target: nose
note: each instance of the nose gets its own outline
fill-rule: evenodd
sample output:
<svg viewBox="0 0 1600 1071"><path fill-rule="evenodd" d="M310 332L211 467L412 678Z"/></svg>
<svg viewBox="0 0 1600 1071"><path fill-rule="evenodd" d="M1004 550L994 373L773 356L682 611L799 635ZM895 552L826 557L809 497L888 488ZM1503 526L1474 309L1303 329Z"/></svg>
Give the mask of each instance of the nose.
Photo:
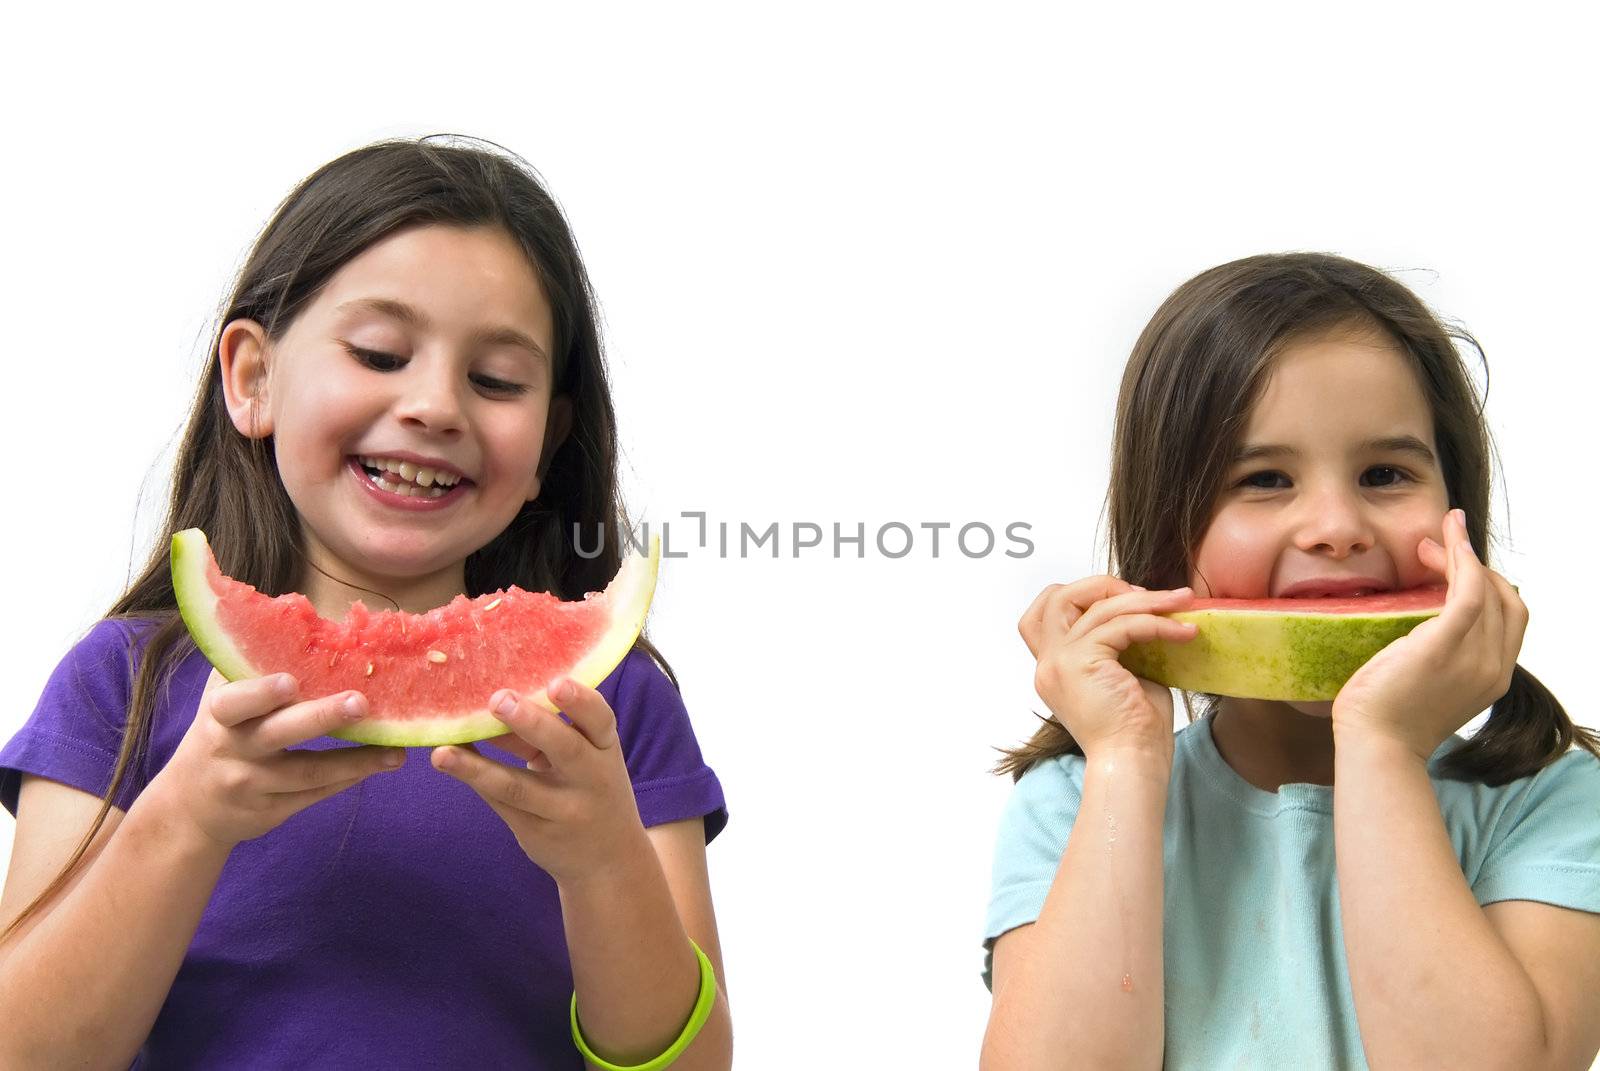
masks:
<svg viewBox="0 0 1600 1071"><path fill-rule="evenodd" d="M445 358L422 359L418 357L410 362L395 408L396 416L405 427L435 435L452 436L461 434L463 422L462 406L452 362Z"/></svg>
<svg viewBox="0 0 1600 1071"><path fill-rule="evenodd" d="M1363 500L1351 489L1328 487L1302 497L1302 508L1296 524L1295 543L1301 549L1308 552L1326 554L1339 559L1371 549L1377 539Z"/></svg>

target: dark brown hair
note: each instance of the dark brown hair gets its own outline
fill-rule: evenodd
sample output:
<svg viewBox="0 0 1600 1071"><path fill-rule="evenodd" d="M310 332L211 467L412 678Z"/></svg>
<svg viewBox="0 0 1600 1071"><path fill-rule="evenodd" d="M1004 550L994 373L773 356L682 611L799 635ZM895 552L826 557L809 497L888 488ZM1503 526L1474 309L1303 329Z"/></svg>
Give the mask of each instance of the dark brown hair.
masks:
<svg viewBox="0 0 1600 1071"><path fill-rule="evenodd" d="M1188 584L1190 564L1219 500L1230 460L1279 351L1293 338L1344 327L1382 332L1410 360L1429 406L1450 507L1464 508L1471 543L1481 560L1488 560L1492 445L1481 403L1455 344L1457 340L1483 356L1482 349L1467 331L1445 325L1407 288L1379 270L1341 257L1308 253L1251 256L1207 270L1180 286L1165 301L1137 339L1123 376L1117 405L1108 493L1110 570L1132 584L1158 590ZM1448 778L1497 785L1531 774L1558 758L1574 744L1600 756L1600 735L1574 724L1554 696L1520 664L1482 729L1443 760L1440 772ZM1082 750L1059 721L1047 719L1028 742L1005 752L995 771L1019 777L1037 762ZM1202 714L1216 708L1217 697L1200 695ZM1183 701L1191 722L1196 713L1186 692Z"/></svg>
<svg viewBox="0 0 1600 1071"><path fill-rule="evenodd" d="M60 873L0 935L2 941L60 891L100 830L121 787L134 773L147 782L152 715L160 692L179 663L197 650L176 610L169 565L170 538L181 529L203 528L224 572L273 596L291 591L304 558L298 516L278 475L271 438L249 439L235 430L225 405L218 348L223 327L239 318L255 320L277 342L341 267L380 240L404 228L428 224L502 229L520 245L543 287L554 317L554 392L572 399L572 428L550 461L538 500L526 504L503 532L465 560L467 596L515 586L574 599L605 586L620 566L620 550L629 526L618 495L616 432L595 302L573 235L561 210L527 162L491 143L457 144L474 139L434 135L422 138L385 140L354 150L324 165L300 183L275 210L240 271L210 342L210 353L178 451L166 518L142 572L106 613L107 618L142 621L130 701L122 747L95 820ZM677 682L660 653L641 635L638 644ZM571 541L585 532L583 557Z"/></svg>

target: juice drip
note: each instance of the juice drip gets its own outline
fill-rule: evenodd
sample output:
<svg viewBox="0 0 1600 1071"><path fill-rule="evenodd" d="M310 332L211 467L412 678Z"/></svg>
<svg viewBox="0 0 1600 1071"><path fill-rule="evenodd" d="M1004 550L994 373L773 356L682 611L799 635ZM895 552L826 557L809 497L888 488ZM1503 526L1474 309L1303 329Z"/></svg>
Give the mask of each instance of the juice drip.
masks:
<svg viewBox="0 0 1600 1071"><path fill-rule="evenodd" d="M1118 866L1115 857L1115 845L1117 840L1118 828L1114 814L1108 807L1106 817L1106 837L1105 848L1111 873L1114 900L1117 905L1124 964L1129 964L1131 959L1129 907L1123 898ZM1130 967L1125 970L1121 985L1123 992L1132 994L1133 986ZM1114 774L1114 763L1106 767L1108 786Z"/></svg>

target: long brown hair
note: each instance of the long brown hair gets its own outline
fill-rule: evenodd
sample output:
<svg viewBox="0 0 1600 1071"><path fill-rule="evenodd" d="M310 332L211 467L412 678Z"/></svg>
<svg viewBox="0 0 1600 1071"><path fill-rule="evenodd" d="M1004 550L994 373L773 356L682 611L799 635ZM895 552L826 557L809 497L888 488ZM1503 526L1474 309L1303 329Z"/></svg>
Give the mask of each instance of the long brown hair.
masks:
<svg viewBox="0 0 1600 1071"><path fill-rule="evenodd" d="M291 591L304 558L298 517L277 472L272 439L248 439L234 428L225 405L218 348L223 327L239 318L255 320L277 342L338 269L380 240L403 228L425 224L501 229L519 243L541 282L554 315L554 391L573 400L572 429L551 460L538 499L526 504L503 532L465 560L465 581L469 597L514 585L571 599L604 587L617 570L629 524L618 494L616 432L594 297L575 240L559 206L528 162L490 142L437 136L379 141L341 156L309 175L279 205L242 266L210 343L210 353L178 451L166 518L142 572L104 616L142 622L130 701L122 745L98 815L59 874L2 933L4 940L61 890L102 826L122 785L135 773L148 781L151 722L160 691L182 661L197 650L176 609L169 564L171 536L194 526L205 530L223 571L272 596ZM580 556L572 541L580 533L605 532L598 554L586 544ZM661 654L641 635L639 645L677 682Z"/></svg>
<svg viewBox="0 0 1600 1071"><path fill-rule="evenodd" d="M1479 397L1455 344L1459 341L1483 356L1482 348L1466 330L1446 326L1404 285L1376 269L1332 254L1294 253L1248 257L1207 270L1180 286L1165 300L1136 341L1121 382L1115 421L1108 495L1110 570L1130 583L1156 590L1188 584L1189 566L1224 486L1227 467L1278 354L1289 339L1348 325L1381 331L1406 356L1417 374L1429 407L1450 506L1465 509L1471 543L1481 560L1488 561L1491 460L1495 453ZM1574 724L1558 701L1533 675L1517 665L1508 692L1495 703L1484 727L1442 761L1441 774L1447 778L1497 785L1537 772L1576 744L1600 757L1600 734ZM1059 721L1046 719L1027 743L1005 751L995 771L1019 777L1039 761L1082 750ZM1201 715L1215 709L1218 698L1199 695ZM1182 696L1190 722L1197 716L1187 692Z"/></svg>

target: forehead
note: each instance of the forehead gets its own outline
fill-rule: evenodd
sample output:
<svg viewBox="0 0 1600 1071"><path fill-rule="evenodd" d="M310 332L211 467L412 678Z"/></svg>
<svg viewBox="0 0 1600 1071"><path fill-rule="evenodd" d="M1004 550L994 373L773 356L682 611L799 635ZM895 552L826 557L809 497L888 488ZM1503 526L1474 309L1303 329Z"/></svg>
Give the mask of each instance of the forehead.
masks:
<svg viewBox="0 0 1600 1071"><path fill-rule="evenodd" d="M553 333L553 314L538 276L517 243L499 228L463 228L440 225L427 225L401 230L378 241L342 266L332 277L315 302L323 316L337 320L396 319L374 309L367 299L398 302L418 311L433 330L467 336L488 328L508 328L542 342L547 353Z"/></svg>
<svg viewBox="0 0 1600 1071"><path fill-rule="evenodd" d="M1348 444L1378 437L1411 434L1427 443L1433 443L1432 416L1415 370L1393 341L1376 332L1347 330L1290 341L1275 358L1266 385L1249 414L1244 438L1247 443L1265 441L1293 445Z"/></svg>

